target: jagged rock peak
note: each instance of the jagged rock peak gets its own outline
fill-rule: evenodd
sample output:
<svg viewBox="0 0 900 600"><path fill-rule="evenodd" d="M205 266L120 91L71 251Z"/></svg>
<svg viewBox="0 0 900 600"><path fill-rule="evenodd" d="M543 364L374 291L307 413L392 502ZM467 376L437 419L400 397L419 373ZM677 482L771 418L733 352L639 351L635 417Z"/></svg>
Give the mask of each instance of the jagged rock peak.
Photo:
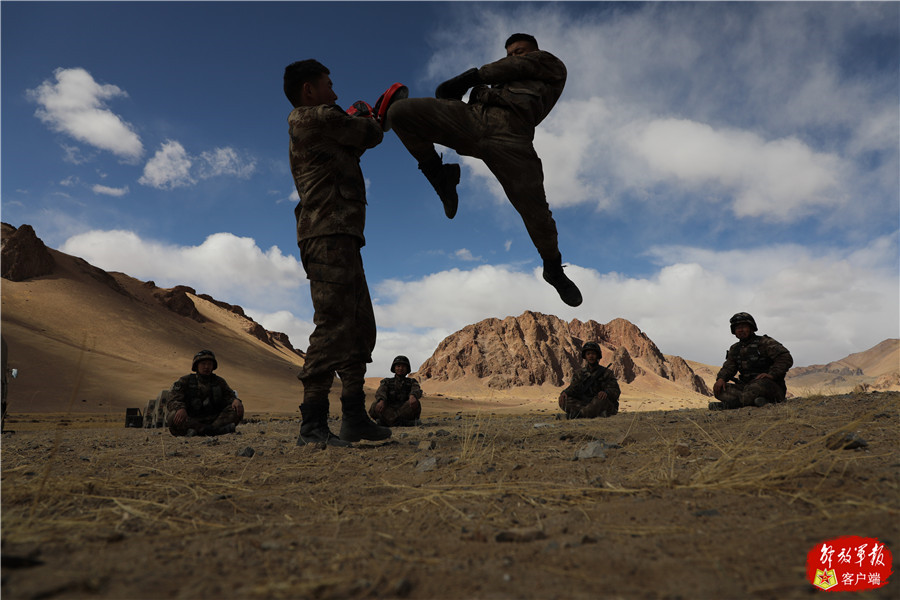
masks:
<svg viewBox="0 0 900 600"><path fill-rule="evenodd" d="M417 374L421 379L452 380L472 376L486 380L488 386L500 389L546 384L562 386L582 364L580 351L584 342L595 341L600 344L604 354L600 364L609 364L622 383L629 383L648 371L635 363L635 358L654 373L702 393L698 386L705 390L702 380L682 361L676 365L671 365L652 341L636 326L625 319L617 318L605 324L575 320L567 322L555 316L527 311L518 317L490 318L468 326L444 339L431 357L420 366Z"/></svg>

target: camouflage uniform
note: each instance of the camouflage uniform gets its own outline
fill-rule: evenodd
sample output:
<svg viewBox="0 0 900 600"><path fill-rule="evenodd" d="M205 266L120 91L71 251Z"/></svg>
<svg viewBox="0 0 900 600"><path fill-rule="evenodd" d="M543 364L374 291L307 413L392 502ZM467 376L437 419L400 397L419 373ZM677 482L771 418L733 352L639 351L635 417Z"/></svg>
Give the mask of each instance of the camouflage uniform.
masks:
<svg viewBox="0 0 900 600"><path fill-rule="evenodd" d="M548 52L539 50L523 55L509 56L481 67L478 72L482 82L492 83L492 88L481 84L472 89L468 104L455 100L431 98L409 98L395 101L389 109L388 121L412 156L421 164L433 156L435 143L452 148L458 153L483 160L502 186L509 200L519 213L538 252L545 261L560 260L557 228L545 196L542 163L533 147L534 129L551 111L563 91L567 74L565 64Z"/></svg>
<svg viewBox="0 0 900 600"><path fill-rule="evenodd" d="M726 359L716 378L727 382L740 372L739 381L735 383L727 383L724 390L715 396L729 408L737 408L754 405L755 398L764 398L766 402L784 402L786 393L785 375L793 363L792 355L783 345L767 335L757 335L753 333L747 339L741 340L731 346L726 354ZM757 375L768 373L772 378L756 379Z"/></svg>
<svg viewBox="0 0 900 600"><path fill-rule="evenodd" d="M394 375L396 376L382 379L375 395L375 400L371 405L369 411L370 416L380 425L389 426L407 426L414 425L416 420L420 418L422 409L421 403L417 403L414 408L409 402L409 397L414 396L417 400L422 398L423 393L416 379L405 376ZM375 408L379 401L384 401L384 408L381 414L376 413Z"/></svg>
<svg viewBox="0 0 900 600"><path fill-rule="evenodd" d="M336 105L298 106L289 114L290 152L291 170L300 199L295 211L300 257L309 280L316 329L311 334L304 367L298 377L304 382L304 388L320 401L324 394L325 405L335 370L341 378L345 395L362 394L365 371L375 345L376 329L373 310L359 249L365 244L364 231L366 206L365 185L359 161L363 152L381 142L384 132L374 119L348 115Z"/></svg>
<svg viewBox="0 0 900 600"><path fill-rule="evenodd" d="M237 424L241 421L233 405L237 393L230 388L224 379L214 374L204 375L193 373L179 378L173 385L169 393L166 408L166 425L174 436L184 436L190 428L199 433L206 433L215 431L231 423ZM189 419L180 427L176 428L173 423L175 414L181 409L186 410Z"/></svg>
<svg viewBox="0 0 900 600"><path fill-rule="evenodd" d="M612 371L600 365L593 367L586 365L574 373L571 384L563 392L567 397L559 402L560 408L566 412L567 418L584 418L609 417L617 414L619 405L618 400L621 394L619 386ZM596 397L601 391L606 393L606 397L603 401Z"/></svg>

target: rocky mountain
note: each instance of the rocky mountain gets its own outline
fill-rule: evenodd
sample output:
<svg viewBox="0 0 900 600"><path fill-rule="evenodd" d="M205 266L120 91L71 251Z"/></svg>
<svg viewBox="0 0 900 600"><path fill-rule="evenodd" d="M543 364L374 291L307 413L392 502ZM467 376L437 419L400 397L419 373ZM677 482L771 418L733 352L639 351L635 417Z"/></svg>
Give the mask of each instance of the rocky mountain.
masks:
<svg viewBox="0 0 900 600"><path fill-rule="evenodd" d="M241 307L222 302L184 285L165 289L120 273L108 273L79 258L48 248L27 224L17 228L4 223L2 227L2 334L10 349L10 366L18 369L20 375L10 386L13 411L77 410L100 412L134 406L143 407L148 400L189 370L192 356L200 349L210 348L218 355L219 373L242 395L249 410L295 411L301 390L296 374L303 361L303 353L293 348L287 334L268 331L245 314Z"/></svg>
<svg viewBox="0 0 900 600"><path fill-rule="evenodd" d="M588 341L597 341L603 350L602 364L613 370L623 388L656 379L672 382L686 391L705 396L711 395L707 385L681 357L663 355L656 345L635 325L624 319L615 319L604 325L593 321L583 322L577 319L567 322L551 315L527 311L521 315L504 319L490 318L466 327L444 339L431 357L420 366L416 374L425 382L477 378L490 388L502 390L526 386L564 386L582 363L580 352L582 344Z"/></svg>

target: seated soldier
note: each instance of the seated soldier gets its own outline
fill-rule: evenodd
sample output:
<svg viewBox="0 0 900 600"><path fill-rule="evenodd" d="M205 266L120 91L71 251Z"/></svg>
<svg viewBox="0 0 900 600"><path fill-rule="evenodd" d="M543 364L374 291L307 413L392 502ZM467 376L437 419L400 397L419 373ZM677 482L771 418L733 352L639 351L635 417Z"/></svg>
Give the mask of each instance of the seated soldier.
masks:
<svg viewBox="0 0 900 600"><path fill-rule="evenodd" d="M233 432L244 416L244 408L235 391L230 388L225 380L212 372L218 367L214 353L209 350L202 350L193 357L192 369L194 373L183 376L174 383L168 397L166 408L166 425L174 436L219 435Z"/></svg>
<svg viewBox="0 0 900 600"><path fill-rule="evenodd" d="M730 320L731 331L739 341L731 346L726 354L726 360L717 375L713 390L718 402L709 402L708 409L713 410L738 409L748 405L760 407L772 403L784 402L786 394L785 376L793 363L792 355L783 345L766 335L756 335L757 326L751 314L743 312L735 314ZM739 379L734 383L728 383L739 373Z"/></svg>
<svg viewBox="0 0 900 600"><path fill-rule="evenodd" d="M393 361L391 367L394 377L382 379L375 395L375 400L370 407L369 414L377 424L388 427L417 425L421 414L422 407L419 400L422 396L422 391L416 379L406 377L411 370L409 359L405 356L399 355Z"/></svg>
<svg viewBox="0 0 900 600"><path fill-rule="evenodd" d="M598 364L602 354L599 344L595 342L586 342L582 349L582 357L587 364L574 373L571 384L560 393L559 400L559 406L565 412L568 419L581 418L610 417L618 413L618 400L621 392L616 379L611 370Z"/></svg>

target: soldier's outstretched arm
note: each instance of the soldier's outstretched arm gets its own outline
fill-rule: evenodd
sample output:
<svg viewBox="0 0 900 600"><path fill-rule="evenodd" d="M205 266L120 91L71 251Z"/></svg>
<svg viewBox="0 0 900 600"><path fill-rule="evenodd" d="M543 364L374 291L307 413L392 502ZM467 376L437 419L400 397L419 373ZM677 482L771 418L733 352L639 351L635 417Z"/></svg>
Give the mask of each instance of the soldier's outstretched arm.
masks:
<svg viewBox="0 0 900 600"><path fill-rule="evenodd" d="M372 117L352 116L347 114L337 106L322 106L320 116L322 120L322 133L342 145L351 147L362 151L377 146L383 139L384 133L380 125Z"/></svg>

